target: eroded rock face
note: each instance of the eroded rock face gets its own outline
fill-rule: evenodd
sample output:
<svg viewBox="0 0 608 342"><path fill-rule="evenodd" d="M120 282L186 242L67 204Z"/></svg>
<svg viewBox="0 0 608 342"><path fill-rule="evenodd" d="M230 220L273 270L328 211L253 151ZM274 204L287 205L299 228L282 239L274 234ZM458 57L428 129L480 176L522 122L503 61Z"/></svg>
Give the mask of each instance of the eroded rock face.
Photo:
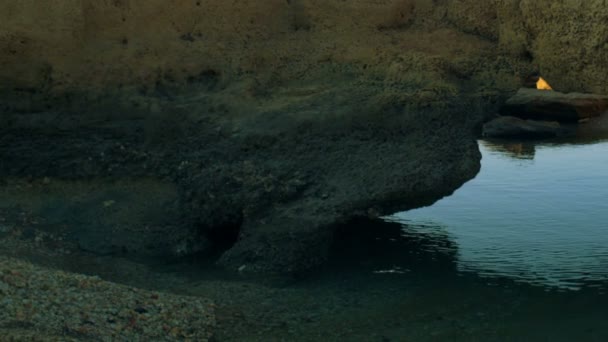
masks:
<svg viewBox="0 0 608 342"><path fill-rule="evenodd" d="M211 69L230 79L238 73L249 72L260 75L272 72L280 79L293 79L321 63L332 61L361 63L370 66L382 64L385 69L397 55L414 51L436 55L466 55L470 52L478 56L480 51L471 51L471 42L444 32L428 38L428 43L421 43L406 31L410 28L421 28L417 35L445 26L442 21L447 12L450 21L466 32L496 39L496 17L492 8L481 7L471 1L458 1L448 6L438 5L429 0L393 0L379 1L363 0L354 2L305 0L289 1L284 0L223 2L208 0L182 2L177 5L159 0L127 0L115 1L71 0L58 3L49 0L37 1L30 0L1 4L0 10L0 79L4 88L43 89L61 92L76 88L100 91L104 88L124 85L151 86L158 81L183 81ZM482 51L490 47L475 46Z"/></svg>
<svg viewBox="0 0 608 342"><path fill-rule="evenodd" d="M605 40L607 29L604 24L608 16L608 9L602 0L581 0L558 2L547 0L498 0L494 2L498 10L500 47L507 53L525 56L538 68L541 74L556 90L566 92L584 92L602 94L608 93L608 87L603 80L606 70L608 45Z"/></svg>
<svg viewBox="0 0 608 342"><path fill-rule="evenodd" d="M418 48L408 44L406 30L413 29L426 31L447 26L498 43L503 53L529 60L557 90L608 93L604 80L608 45L605 41L608 10L602 0L581 0L559 3L549 0L494 0L481 3L470 0L439 2L428 0L343 1L293 0L222 2L203 0L172 4L159 0L127 0L115 1L71 0L60 2L27 0L0 4L0 78L3 88L64 90L84 87L97 90L101 87L124 85L151 85L160 80L185 80L207 70L233 74L240 71L260 74L274 70L279 78L292 77L320 62L331 60L353 61L372 65L392 59L392 55ZM436 55L443 42L436 39L423 44L426 51ZM466 42L457 40L461 47L466 50Z"/></svg>
<svg viewBox="0 0 608 342"><path fill-rule="evenodd" d="M499 37L498 24L498 14L495 5L486 5L474 0L455 0L447 2L447 20L463 31L480 36L493 41L497 41Z"/></svg>
<svg viewBox="0 0 608 342"><path fill-rule="evenodd" d="M199 249L221 244L229 248L219 260L223 266L247 271L293 273L314 268L325 259L337 225L359 216L376 216L427 205L450 193L478 172L480 156L475 142L473 128L482 119L463 104L458 109L438 107L411 109L385 98L384 89L363 77L336 81L340 76L328 74L331 83L290 89L291 101L284 102L285 97L260 99L263 105L250 106L250 116L223 118L224 111L209 113L209 108L195 100L200 94L177 100L166 100L173 105L158 122L142 119L101 121L72 126L50 122L43 128L32 125L12 129L0 136L1 179L24 178L24 184L41 182L47 176L52 182L76 179L86 183L106 179L111 185L116 179L121 191L91 203L96 209L89 213L117 210L115 214L104 218L98 227L116 224L123 239L111 238L113 244L140 255L128 238L134 236L146 246L166 246L165 250L178 252L174 255L213 252ZM123 196L130 191L119 185L149 177L175 184L178 191L178 204L170 191L153 202L139 196ZM86 239L99 237L100 247L105 247L105 238L119 237L116 233L87 226L81 230ZM175 204L181 212L169 215L156 208L163 203ZM79 122L80 114L55 114L66 117L68 123ZM176 106L193 115L176 117ZM132 222L146 222L147 228L140 227ZM74 208L69 201L58 207ZM166 227L166 236L162 235L161 227ZM128 203L132 200L148 203ZM150 208L156 215L148 215Z"/></svg>
<svg viewBox="0 0 608 342"><path fill-rule="evenodd" d="M608 19L608 8L602 0L581 0L558 2L547 0L522 0L519 6L521 11L522 18L529 33L529 39L528 48L534 58L534 63L538 65L543 76L556 90L566 92L584 92L602 94L608 93L608 86L605 81L606 69L608 62L608 29L605 24Z"/></svg>
<svg viewBox="0 0 608 342"><path fill-rule="evenodd" d="M266 40L273 40L290 30L289 6L285 1L275 0L261 2L246 1L233 5L208 0L182 2L177 5L163 1L122 0L112 1L72 0L59 2L46 0L40 1L29 0L1 4L0 47L7 52L0 55L0 62L2 66L1 79L16 82L19 87L35 88L43 85L52 87L59 91L75 87L87 87L93 90L101 86L116 86L122 84L149 85L164 77L183 79L209 69L226 70L227 65L248 63L241 58L255 59L246 51L255 47L246 47L246 43L261 43Z"/></svg>

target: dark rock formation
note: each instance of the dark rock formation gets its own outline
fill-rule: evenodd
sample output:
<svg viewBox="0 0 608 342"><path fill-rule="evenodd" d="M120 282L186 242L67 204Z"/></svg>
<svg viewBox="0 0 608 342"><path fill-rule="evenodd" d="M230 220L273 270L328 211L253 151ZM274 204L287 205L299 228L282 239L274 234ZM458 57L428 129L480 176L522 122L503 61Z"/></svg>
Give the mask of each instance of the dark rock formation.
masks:
<svg viewBox="0 0 608 342"><path fill-rule="evenodd" d="M515 117L507 116L501 116L483 125L483 137L500 138L516 137L533 138L555 137L564 131L558 122L552 121L542 121L526 120Z"/></svg>
<svg viewBox="0 0 608 342"><path fill-rule="evenodd" d="M480 155L475 142L473 128L482 117L466 114L468 105L455 109L423 109L391 113L372 108L364 102L382 92L371 84L354 89L349 81L326 93L308 94L298 103L292 103L288 112L283 109L250 114L257 119L235 118L229 123L205 112L202 124L199 117L181 119L182 126L175 126L170 119L154 122L149 120L112 121L108 124L61 131L65 124L56 122L60 127L15 126L0 137L0 175L36 183L49 176L53 183L88 183L106 179L111 184L129 184L131 179L158 179L175 184L178 190L178 209L138 218L143 209L155 206L129 203L129 199L145 201L146 191L140 191L144 197L126 196L134 187L89 196L100 200L91 202L92 213L109 211L117 213L104 219L102 224L69 231L80 243L87 242L86 249L107 252L118 250L140 254L133 242L134 237L147 246L165 245L156 250L156 255L173 256L199 252L210 253L215 245L228 249L220 259L221 264L234 269L268 272L297 272L315 267L325 259L337 225L356 217L376 216L431 204L438 199L449 194L478 172ZM323 113L333 113L334 117L307 116L312 107ZM78 213L75 228L87 224L86 212ZM166 200L155 198L155 203L176 203L169 191ZM150 227L149 231L131 223L138 220ZM0 207L10 201L0 195ZM166 114L169 119L177 114L169 109ZM187 106L188 100L180 99L179 104ZM164 234L159 234L158 227L165 227ZM62 215L68 220L74 214Z"/></svg>
<svg viewBox="0 0 608 342"><path fill-rule="evenodd" d="M536 120L548 120L564 122L576 122L582 119L598 116L608 109L608 96L576 93L571 93L565 94L561 92L521 88L514 96L507 100L505 104L501 109L501 114Z"/></svg>
<svg viewBox="0 0 608 342"><path fill-rule="evenodd" d="M34 183L48 177L66 182L103 180L102 184L146 178L177 188L177 193L154 203L171 203L165 217L147 217L156 235L139 239L147 245L158 246L158 236L172 236L160 250L191 253L214 244L230 248L219 261L233 268L267 271L296 271L312 267L324 259L336 224L357 216L373 216L430 204L454 190L478 172L480 155L475 144L474 130L505 96L517 90L530 72L538 70L556 89L601 92L608 90L604 80L608 45L603 41L607 10L602 1L589 0L575 6L547 0L448 1L404 0L193 1L176 4L165 1L28 0L2 2L0 13L0 179L11 177ZM88 239L115 242L136 240L145 230L114 239L89 233ZM113 235L136 225L112 225L119 215L101 223L114 226ZM92 227L82 232L100 232Z"/></svg>

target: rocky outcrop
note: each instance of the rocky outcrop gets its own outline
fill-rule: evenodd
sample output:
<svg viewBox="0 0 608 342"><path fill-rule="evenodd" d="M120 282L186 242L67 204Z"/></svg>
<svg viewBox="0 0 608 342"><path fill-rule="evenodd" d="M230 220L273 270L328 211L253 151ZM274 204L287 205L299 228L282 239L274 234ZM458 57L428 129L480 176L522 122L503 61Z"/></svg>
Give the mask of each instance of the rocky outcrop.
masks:
<svg viewBox="0 0 608 342"><path fill-rule="evenodd" d="M606 63L605 21L608 11L601 0L581 0L559 3L549 0L495 0L482 3L469 0L439 2L427 0L343 1L293 0L222 2L206 0L169 4L164 1L123 0L117 1L70 0L60 2L27 0L0 4L0 84L6 89L51 89L60 93L70 88L96 90L123 85L152 86L158 81L184 81L211 69L229 78L240 72L273 73L276 78L294 77L320 62L335 60L359 62L369 66L387 62L402 53L421 49L436 55L447 45L454 44L466 52L454 56L467 57L467 42L453 37L445 42L446 34L433 37L432 44L420 44L424 37L408 42L409 30L416 30L416 34L450 26L493 43L493 47L481 47L476 53L492 51L499 47L502 53L527 60L556 90L608 93L603 77ZM494 70L485 80L500 77ZM517 75L518 70L511 70L511 76Z"/></svg>
<svg viewBox="0 0 608 342"><path fill-rule="evenodd" d="M545 120L553 120L563 122L576 122L582 119L598 116L608 110L608 96L576 93L571 93L565 94L560 92L521 88L514 96L507 100L505 104L501 109L501 114L515 116L526 119Z"/></svg>
<svg viewBox="0 0 608 342"><path fill-rule="evenodd" d="M496 21L491 10L477 11L474 19L464 15L475 4L465 0L449 6L425 0L345 1L285 0L224 2L205 0L170 4L165 1L122 0L116 1L70 0L59 4L49 0L35 1L29 0L0 4L0 56L0 107L24 112L43 111L55 106L90 107L98 97L113 98L117 97L166 94L167 88L188 88L195 84L204 83L239 91L234 97L249 98L273 92L278 84L287 85L305 78L321 80L333 65L345 73L365 71L369 78L386 85L385 101L428 103L456 95L463 82L476 86L470 91L488 97L516 88L521 80L514 75L529 73L529 62L518 58L505 58L496 53L496 42L486 39Z"/></svg>
<svg viewBox="0 0 608 342"><path fill-rule="evenodd" d="M526 48L543 76L556 90L564 92L584 92L600 94L608 94L608 86L604 80L606 72L608 44L606 37L608 32L605 23L608 18L608 9L602 0L579 0L559 2L548 0L520 0L519 5L519 22L523 30L519 30L519 35L524 36L523 32L527 32L527 39Z"/></svg>
<svg viewBox="0 0 608 342"><path fill-rule="evenodd" d="M0 175L34 181L49 178L112 181L148 177L173 184L179 193L171 205L179 208L183 223L168 226L168 234L178 239L193 231L201 241L187 246L225 245L228 249L219 262L234 268L267 271L295 271L310 268L322 261L337 224L359 216L375 216L429 204L452 191L477 173L480 158L473 135L484 116L520 87L528 75L537 70L556 90L605 93L606 44L602 41L606 11L600 0L559 3L547 0L442 1L420 0L314 0L224 1L206 0L172 3L162 0L70 1L28 0L0 3L0 160ZM171 240L165 250L175 250L183 242ZM194 246L185 252L200 252Z"/></svg>
<svg viewBox="0 0 608 342"><path fill-rule="evenodd" d="M516 117L506 116L502 116L483 125L482 136L490 138L535 138L554 137L560 134L563 130L558 122L552 121L544 121L524 120Z"/></svg>
<svg viewBox="0 0 608 342"><path fill-rule="evenodd" d="M458 109L422 108L415 111L388 107L374 108L367 102L379 95L383 88L376 89L373 85L352 87L358 82L345 82L313 92L305 87L295 101L281 106L271 99L265 112L251 112L252 118L234 118L229 122L205 111L175 125L173 106L158 123L141 120L118 121L65 131L50 126L48 131L27 126L0 136L1 174L3 178L22 179L26 186L40 187L56 202L55 209L80 211L76 213L51 212L54 225L41 224L38 228L44 230L67 226L71 231L62 230L88 250L137 256L150 255L149 247L166 257L195 253L213 254L226 250L218 262L232 269L263 272L299 272L315 267L325 259L337 225L356 217L378 216L430 204L451 192L478 172L480 155L474 140L473 127L481 118L466 114L467 104ZM151 196L147 186L172 182L178 190L178 201L170 187ZM91 196L79 196L83 202L71 200L71 189L96 189ZM202 105L182 99L177 103L198 113ZM37 221L48 222L49 213L37 210ZM160 179L139 187L132 179ZM11 203L5 190L0 195L3 205ZM87 220L87 213L105 215ZM311 108L330 116L320 117ZM76 222L60 222L75 216ZM50 186L44 184L44 177L50 178ZM157 210L163 204L168 211ZM71 186L69 180L80 180Z"/></svg>
<svg viewBox="0 0 608 342"><path fill-rule="evenodd" d="M429 35L433 30L446 29L445 14L458 31L496 38L496 18L493 7L481 7L471 1L457 1L446 6L423 0L393 0L379 1L363 0L354 2L305 0L289 1L285 0L225 2L205 0L170 4L164 1L123 0L117 1L69 0L59 4L49 0L35 1L30 0L0 4L0 84L4 90L28 90L39 89L60 93L70 90L105 91L109 88L131 86L152 88L157 82L175 82L179 84L212 70L221 75L223 81L231 82L244 73L254 73L262 83L271 78L282 80L294 79L317 68L319 64L335 61L385 68L414 53L428 53L432 56L457 56L459 70L471 74L477 72L469 60L466 70L461 70L465 65L462 57L478 57L491 50L491 45L481 43L470 37L446 30ZM497 79L507 78L499 73L491 77Z"/></svg>
<svg viewBox="0 0 608 342"><path fill-rule="evenodd" d="M554 89L565 92L585 92L601 94L608 93L608 88L601 75L605 74L607 44L605 40L606 30L604 23L608 15L608 10L602 0L578 0L563 2L557 2L549 0L498 0L486 4L497 8L499 45L505 53L522 56L530 60Z"/></svg>

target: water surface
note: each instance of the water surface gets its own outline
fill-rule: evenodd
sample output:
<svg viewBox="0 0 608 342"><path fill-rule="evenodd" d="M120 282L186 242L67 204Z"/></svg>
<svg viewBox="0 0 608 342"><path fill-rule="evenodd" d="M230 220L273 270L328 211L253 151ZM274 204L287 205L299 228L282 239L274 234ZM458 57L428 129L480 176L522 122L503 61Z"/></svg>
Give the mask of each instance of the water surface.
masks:
<svg viewBox="0 0 608 342"><path fill-rule="evenodd" d="M608 141L596 134L592 140L587 133L563 141L524 142L500 142L480 141L479 146L483 156L481 170L477 177L463 186L452 195L429 207L396 214L388 219L403 224L402 235L413 238L440 236L435 243L427 244L428 249L454 254L459 272L471 272L484 277L504 277L545 287L575 290L585 287L604 287L608 280L608 186ZM445 239L451 242L449 247L445 247Z"/></svg>

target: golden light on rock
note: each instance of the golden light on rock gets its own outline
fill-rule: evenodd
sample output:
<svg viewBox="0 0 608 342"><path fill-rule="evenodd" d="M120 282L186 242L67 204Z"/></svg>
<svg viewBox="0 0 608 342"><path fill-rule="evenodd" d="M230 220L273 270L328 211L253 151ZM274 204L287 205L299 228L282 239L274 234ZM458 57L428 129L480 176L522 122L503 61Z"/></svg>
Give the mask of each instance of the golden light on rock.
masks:
<svg viewBox="0 0 608 342"><path fill-rule="evenodd" d="M539 77L537 82L536 83L536 88L540 90L553 90L553 88L541 77Z"/></svg>

